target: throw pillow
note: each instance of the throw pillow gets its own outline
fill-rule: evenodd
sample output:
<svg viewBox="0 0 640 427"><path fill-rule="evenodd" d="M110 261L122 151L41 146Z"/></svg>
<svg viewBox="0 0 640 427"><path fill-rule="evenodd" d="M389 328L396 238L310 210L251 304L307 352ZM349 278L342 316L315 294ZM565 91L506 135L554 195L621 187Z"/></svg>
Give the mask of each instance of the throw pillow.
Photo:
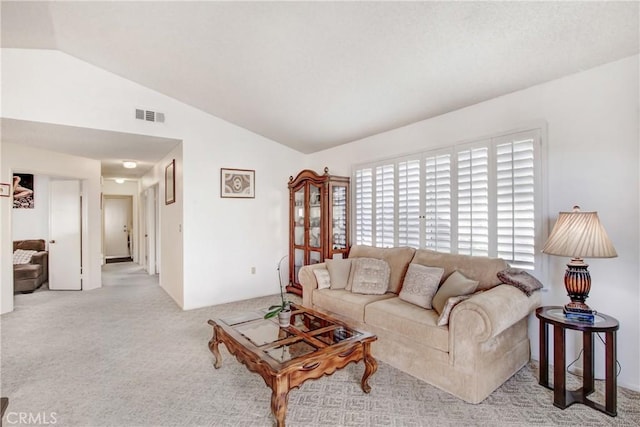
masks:
<svg viewBox="0 0 640 427"><path fill-rule="evenodd" d="M471 295L459 295L461 296L449 297L444 308L438 319L437 324L439 326L444 326L448 325L450 314L454 307L461 302L471 297Z"/></svg>
<svg viewBox="0 0 640 427"><path fill-rule="evenodd" d="M375 295L381 295L387 292L390 274L390 268L387 262L383 260L371 258L358 258L353 260L353 280L351 292L355 293Z"/></svg>
<svg viewBox="0 0 640 427"><path fill-rule="evenodd" d="M451 297L463 295L469 295L475 291L479 282L474 280L469 279L456 270L450 275L438 290L433 298L432 303L433 308L439 313L443 313L447 300Z"/></svg>
<svg viewBox="0 0 640 427"><path fill-rule="evenodd" d="M25 264L29 264L33 255L37 253L37 251L33 250L26 250L18 249L14 251L13 256L13 263L14 265Z"/></svg>
<svg viewBox="0 0 640 427"><path fill-rule="evenodd" d="M442 276L444 272L444 268L423 266L419 264L409 264L402 287L399 298L405 301L427 309L432 309L432 300L438 288Z"/></svg>
<svg viewBox="0 0 640 427"><path fill-rule="evenodd" d="M523 292L528 296L532 295L534 291L541 289L543 286L541 282L533 276L528 273L528 272L521 269L513 268L508 268L497 273L498 278L504 283L514 286Z"/></svg>
<svg viewBox="0 0 640 427"><path fill-rule="evenodd" d="M331 283L330 275L328 270L326 269L321 268L317 268L313 270L313 272L317 280L318 285L318 289L325 289L330 287Z"/></svg>
<svg viewBox="0 0 640 427"><path fill-rule="evenodd" d="M331 289L346 289L348 281L352 266L352 259L326 259L325 263L331 279Z"/></svg>

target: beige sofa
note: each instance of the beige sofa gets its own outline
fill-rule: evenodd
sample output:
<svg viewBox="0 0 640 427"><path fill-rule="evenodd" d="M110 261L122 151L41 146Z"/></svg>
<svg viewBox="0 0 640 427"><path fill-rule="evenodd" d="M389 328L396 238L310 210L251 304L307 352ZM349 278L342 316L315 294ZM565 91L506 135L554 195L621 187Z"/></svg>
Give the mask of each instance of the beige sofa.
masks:
<svg viewBox="0 0 640 427"><path fill-rule="evenodd" d="M527 322L529 314L541 304L540 292L534 292L530 297L512 285L502 284L495 274L509 266L503 259L446 254L428 250L415 250L411 248L375 248L367 246L352 246L349 258L361 257L383 259L390 265L389 291L383 295L364 295L341 289L318 289L316 277L312 270L326 268L326 263L304 266L298 275L303 288L303 305L335 316L358 328L374 333L379 337L371 349L376 358L471 403L481 402L529 361L530 351ZM456 269L469 279L479 280L478 290L483 290L455 306L451 312L448 326L437 326L438 313L407 302L398 297L409 262L445 269L441 283Z"/></svg>

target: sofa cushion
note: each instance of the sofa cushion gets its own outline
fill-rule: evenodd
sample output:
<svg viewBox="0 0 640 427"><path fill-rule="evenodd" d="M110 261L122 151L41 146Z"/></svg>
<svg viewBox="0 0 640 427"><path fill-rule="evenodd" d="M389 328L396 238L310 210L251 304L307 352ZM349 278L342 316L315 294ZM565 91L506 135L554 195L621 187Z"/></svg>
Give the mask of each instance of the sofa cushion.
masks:
<svg viewBox="0 0 640 427"><path fill-rule="evenodd" d="M331 289L345 289L347 286L352 266L352 259L327 259L325 261L327 269L331 278Z"/></svg>
<svg viewBox="0 0 640 427"><path fill-rule="evenodd" d="M28 264L30 263L32 258L37 252L38 251L32 250L28 250L18 249L14 251L13 256L13 264L15 265Z"/></svg>
<svg viewBox="0 0 640 427"><path fill-rule="evenodd" d="M434 309L439 313L443 313L447 300L452 297L472 294L476 289L478 285L478 281L469 279L459 272L458 271L454 271L437 291L433 298L432 303Z"/></svg>
<svg viewBox="0 0 640 427"><path fill-rule="evenodd" d="M355 293L381 295L387 292L389 283L389 276L390 272L388 263L384 260L372 258L359 258L353 261L353 279L351 291Z"/></svg>
<svg viewBox="0 0 640 427"><path fill-rule="evenodd" d="M465 300L471 297L473 295L459 295L461 296L456 296L448 298L444 308L439 317L437 321L437 326L444 326L448 325L449 319L451 312L456 305Z"/></svg>
<svg viewBox="0 0 640 427"><path fill-rule="evenodd" d="M315 289L313 292L313 307L346 317L360 322L364 321L365 306L370 303L384 299L395 297L395 294L389 293L382 295L372 295L358 294L345 290L322 289L322 290Z"/></svg>
<svg viewBox="0 0 640 427"><path fill-rule="evenodd" d="M20 265L14 265L14 281L18 280L31 279L35 279L39 277L43 274L43 270L42 265L38 264L24 264Z"/></svg>
<svg viewBox="0 0 640 427"><path fill-rule="evenodd" d="M318 289L322 289L329 288L331 284L331 281L329 271L326 269L319 268L314 270L313 271L313 272L316 278L318 285Z"/></svg>
<svg viewBox="0 0 640 427"><path fill-rule="evenodd" d="M389 265L390 270L389 287L389 291L398 294L400 291L408 265L416 251L414 248L406 247L384 248L379 248L363 245L355 245L350 248L349 258L373 258L385 260ZM352 276L346 289L351 290Z"/></svg>
<svg viewBox="0 0 640 427"><path fill-rule="evenodd" d="M449 336L448 328L441 328L437 326L438 314L433 310L427 310L402 300L398 297L370 303L365 309L365 323L391 332L405 336L422 344L447 353L449 348L448 342Z"/></svg>
<svg viewBox="0 0 640 427"><path fill-rule="evenodd" d="M407 271L402 288L399 294L399 298L410 303L414 304L426 309L432 309L432 299L438 288L444 269L439 267L429 267L416 264L410 264Z"/></svg>
<svg viewBox="0 0 640 427"><path fill-rule="evenodd" d="M479 281L477 290L484 290L489 289L503 282L497 277L497 273L509 267L507 262L500 258L495 258L464 255L443 253L427 249L421 249L416 251L414 258L411 262L434 267L441 267L445 270L442 281L446 280L454 271L458 271L468 278Z"/></svg>

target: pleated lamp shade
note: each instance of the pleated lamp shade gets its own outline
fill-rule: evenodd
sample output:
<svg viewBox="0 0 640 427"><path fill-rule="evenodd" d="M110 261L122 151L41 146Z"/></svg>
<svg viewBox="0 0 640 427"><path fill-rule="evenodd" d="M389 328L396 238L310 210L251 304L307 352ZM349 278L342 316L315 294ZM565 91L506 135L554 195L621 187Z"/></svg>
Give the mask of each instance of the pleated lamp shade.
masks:
<svg viewBox="0 0 640 427"><path fill-rule="evenodd" d="M564 256L575 258L608 258L617 257L617 253L604 228L599 220L597 212L583 212L576 206L572 212L560 212L558 219L544 247L543 252L551 255Z"/></svg>

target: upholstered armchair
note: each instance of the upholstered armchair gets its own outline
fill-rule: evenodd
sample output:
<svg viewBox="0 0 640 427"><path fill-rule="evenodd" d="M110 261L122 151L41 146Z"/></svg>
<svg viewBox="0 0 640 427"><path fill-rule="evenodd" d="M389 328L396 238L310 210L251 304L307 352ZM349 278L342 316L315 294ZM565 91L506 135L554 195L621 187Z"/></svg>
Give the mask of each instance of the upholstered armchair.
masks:
<svg viewBox="0 0 640 427"><path fill-rule="evenodd" d="M37 251L31 257L30 261L25 264L14 264L14 293L32 293L44 283L48 281L48 253L46 250L45 241L41 239L36 240L22 240L13 242L13 252L19 249L29 251Z"/></svg>

